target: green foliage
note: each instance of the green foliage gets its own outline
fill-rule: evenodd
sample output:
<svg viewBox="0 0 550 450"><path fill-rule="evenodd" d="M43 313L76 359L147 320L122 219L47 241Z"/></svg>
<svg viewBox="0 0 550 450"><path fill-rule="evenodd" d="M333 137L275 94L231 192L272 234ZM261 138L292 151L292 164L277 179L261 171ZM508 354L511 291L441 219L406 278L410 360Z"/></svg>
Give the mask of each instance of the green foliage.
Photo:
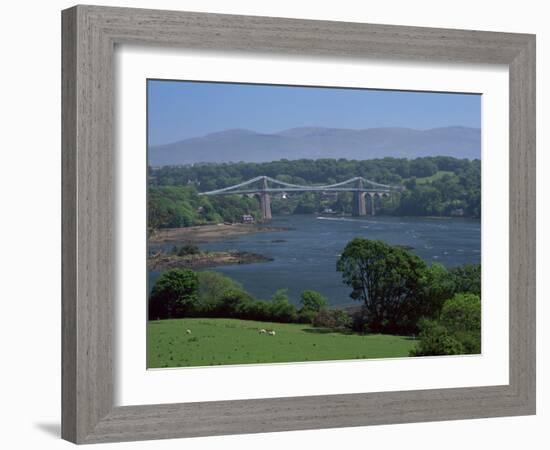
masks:
<svg viewBox="0 0 550 450"><path fill-rule="evenodd" d="M197 275L193 271L186 269L171 269L162 274L156 282L151 292L149 299L149 319L176 318L183 317L192 314L197 304L198 294L198 280Z"/></svg>
<svg viewBox="0 0 550 450"><path fill-rule="evenodd" d="M328 303L327 299L323 295L316 291L310 290L306 290L301 293L300 301L302 305L302 310L319 312L323 308L327 307Z"/></svg>
<svg viewBox="0 0 550 450"><path fill-rule="evenodd" d="M346 312L341 310L325 309L321 309L314 317L311 324L315 327L335 329L349 328L351 324L351 320L350 316Z"/></svg>
<svg viewBox="0 0 550 450"><path fill-rule="evenodd" d="M295 320L299 323L312 324L313 321L318 312L317 311L304 309L302 307L297 313L297 320Z"/></svg>
<svg viewBox="0 0 550 450"><path fill-rule="evenodd" d="M198 212L199 204L198 197L194 188L174 186L168 186L159 188L150 188L148 194L148 227L153 229L161 227L180 227L189 226L195 224L199 221L199 216Z"/></svg>
<svg viewBox="0 0 550 450"><path fill-rule="evenodd" d="M253 215L257 219L261 217L258 199L242 196L200 197L194 186L150 186L148 194L148 229L184 227L209 223L232 222L240 222L242 215L247 214Z"/></svg>
<svg viewBox="0 0 550 450"><path fill-rule="evenodd" d="M449 269L449 270L454 287L454 293L468 292L476 295L481 296L481 264L467 264Z"/></svg>
<svg viewBox="0 0 550 450"><path fill-rule="evenodd" d="M428 305L427 308L430 316L438 317L445 301L446 300L452 297L455 292L455 283L449 271L442 265L438 263L434 263L427 269L426 273L424 293L423 292L424 298Z"/></svg>
<svg viewBox="0 0 550 450"><path fill-rule="evenodd" d="M423 260L417 256L399 247L392 246L381 241L356 238L347 244L337 263L337 270L342 272L344 282L352 288L351 298L362 301L368 328L371 332L398 333L405 333L416 329L416 325L419 317L433 314L432 305L421 295L426 285L426 277L427 267Z"/></svg>
<svg viewBox="0 0 550 450"><path fill-rule="evenodd" d="M239 284L230 278L216 272L206 271L201 272L197 272L198 282L199 282L197 311L200 311L202 315L209 317L221 314L222 312L224 300L226 299L226 293L241 290L243 289Z"/></svg>
<svg viewBox="0 0 550 450"><path fill-rule="evenodd" d="M172 250L172 253L177 255L180 256L193 255L201 253L201 252L198 246L194 244L188 243L189 244L185 244L180 247L174 246Z"/></svg>
<svg viewBox="0 0 550 450"><path fill-rule="evenodd" d="M271 310L272 320L283 322L297 322L297 312L295 306L290 303L287 293L288 291L285 289L278 289L274 294L272 298L271 306Z"/></svg>
<svg viewBox="0 0 550 450"><path fill-rule="evenodd" d="M434 162L432 158L416 158L410 162L410 172L415 174L416 178L423 177L428 177L434 175L438 170L438 165Z"/></svg>
<svg viewBox="0 0 550 450"><path fill-rule="evenodd" d="M453 298L448 300L444 303L439 321L429 320L421 320L419 326L421 331L419 345L411 352L412 356L448 355L459 354L479 354L481 350L481 305L480 298L474 294L456 294Z"/></svg>
<svg viewBox="0 0 550 450"><path fill-rule="evenodd" d="M451 299L445 302L441 314L440 322L448 331L452 335L460 342L464 348L464 352L470 354L476 354L481 352L481 304L480 297L474 294L468 294L457 294Z"/></svg>
<svg viewBox="0 0 550 450"><path fill-rule="evenodd" d="M419 326L421 330L420 336L420 341L417 347L410 352L410 356L430 356L453 355L463 354L463 348L460 342L451 335L449 333L447 329L436 321L430 320L421 320Z"/></svg>
<svg viewBox="0 0 550 450"><path fill-rule="evenodd" d="M287 291L283 289L277 290L270 301L256 300L237 283L230 278L215 272L194 272L189 270L174 269L163 274L152 289L149 303L151 319L161 318L194 317L231 317L252 320L267 320L277 322L295 322L310 323L312 315L305 311L299 315L297 309L288 299ZM191 278L196 281L191 293L183 290L182 285L188 286L187 281ZM182 304L177 308L173 307L175 299ZM182 274L178 272L185 272L185 284L182 279Z"/></svg>

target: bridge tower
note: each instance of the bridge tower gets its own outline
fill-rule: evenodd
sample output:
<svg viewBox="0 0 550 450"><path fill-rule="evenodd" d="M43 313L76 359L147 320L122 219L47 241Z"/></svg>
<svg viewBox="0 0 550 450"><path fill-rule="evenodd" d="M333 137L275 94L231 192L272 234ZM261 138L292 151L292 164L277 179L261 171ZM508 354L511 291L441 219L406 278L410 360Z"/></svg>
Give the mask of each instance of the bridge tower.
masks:
<svg viewBox="0 0 550 450"><path fill-rule="evenodd" d="M356 188L357 190L353 192L353 196L352 215L355 216L366 216L367 214L365 199L365 193L361 191L364 187L363 183L363 179L359 178L357 182Z"/></svg>
<svg viewBox="0 0 550 450"><path fill-rule="evenodd" d="M262 215L262 220L271 220L272 218L271 205L271 201L269 193L265 191L268 189L267 181L267 177L263 177L261 183L261 189L259 193L260 200L260 204Z"/></svg>

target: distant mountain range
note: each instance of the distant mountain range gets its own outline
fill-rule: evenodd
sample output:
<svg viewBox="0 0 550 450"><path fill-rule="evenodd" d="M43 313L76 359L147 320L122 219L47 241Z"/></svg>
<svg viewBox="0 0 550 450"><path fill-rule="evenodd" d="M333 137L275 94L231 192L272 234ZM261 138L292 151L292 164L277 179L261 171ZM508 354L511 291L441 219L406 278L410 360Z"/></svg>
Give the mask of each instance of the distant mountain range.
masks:
<svg viewBox="0 0 550 450"><path fill-rule="evenodd" d="M407 128L372 128L356 130L352 129L313 127L294 128L269 134L243 129L231 129L209 134L201 137L190 138L169 144L150 147L148 157L150 166L181 165L202 162L263 162L284 159L298 159L341 158L362 160L387 157L412 158L438 155L472 159L480 158L481 132L479 128L453 126L426 130L419 130Z"/></svg>

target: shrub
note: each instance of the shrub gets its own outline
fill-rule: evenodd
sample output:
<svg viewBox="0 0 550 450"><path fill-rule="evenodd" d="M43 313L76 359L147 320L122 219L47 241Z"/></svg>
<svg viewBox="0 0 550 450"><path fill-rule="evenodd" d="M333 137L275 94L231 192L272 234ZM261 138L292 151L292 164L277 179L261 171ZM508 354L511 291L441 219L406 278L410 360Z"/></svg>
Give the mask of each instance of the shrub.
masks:
<svg viewBox="0 0 550 450"><path fill-rule="evenodd" d="M291 304L288 298L287 291L286 289L278 289L273 296L270 309L271 309L272 320L280 322L297 322L297 312L295 306Z"/></svg>
<svg viewBox="0 0 550 450"><path fill-rule="evenodd" d="M475 354L481 352L481 302L479 296L472 294L456 294L453 298L445 302L442 309L440 322L448 331L452 335L461 343L464 349L464 353Z"/></svg>
<svg viewBox="0 0 550 450"><path fill-rule="evenodd" d="M227 292L243 291L242 287L235 281L228 277L216 272L204 271L206 272L197 272L198 281L199 281L198 299L197 312L205 316L220 315L222 308L222 303Z"/></svg>
<svg viewBox="0 0 550 450"><path fill-rule="evenodd" d="M221 298L221 302L216 312L223 317L244 317L250 302L251 304L254 300L252 296L244 291L232 289L225 292Z"/></svg>
<svg viewBox="0 0 550 450"><path fill-rule="evenodd" d="M333 329L351 327L351 319L348 313L344 311L340 310L322 309L317 313L312 322L314 327L329 328Z"/></svg>
<svg viewBox="0 0 550 450"><path fill-rule="evenodd" d="M312 290L306 290L301 293L300 301L302 305L302 310L306 310L318 312L322 309L327 307L328 305L327 299L323 295L316 291Z"/></svg>
<svg viewBox="0 0 550 450"><path fill-rule="evenodd" d="M298 312L297 317L297 321L300 323L308 324L312 324L314 319L318 313L319 312L307 309L303 309L303 308L299 311Z"/></svg>
<svg viewBox="0 0 550 450"><path fill-rule="evenodd" d="M174 246L175 252L178 256L182 256L198 254L200 253L200 250L198 246L190 243L188 243L178 248Z"/></svg>
<svg viewBox="0 0 550 450"><path fill-rule="evenodd" d="M473 294L457 294L451 299L446 301L443 305L439 321L427 320L420 321L420 342L416 349L411 352L412 356L431 355L476 354L481 353L481 305L480 298Z"/></svg>
<svg viewBox="0 0 550 450"><path fill-rule="evenodd" d="M194 310L197 303L198 283L197 275L192 270L186 269L171 269L161 275L155 284L151 292L149 299L149 319L179 318L190 315Z"/></svg>
<svg viewBox="0 0 550 450"><path fill-rule="evenodd" d="M472 293L481 296L481 264L466 264L461 266L451 268L449 270L454 286L454 293Z"/></svg>
<svg viewBox="0 0 550 450"><path fill-rule="evenodd" d="M448 333L447 329L436 321L428 320L422 320L419 325L421 330L420 335L420 341L415 349L411 350L410 355L413 356L429 356L452 355L463 354L463 348L462 344Z"/></svg>

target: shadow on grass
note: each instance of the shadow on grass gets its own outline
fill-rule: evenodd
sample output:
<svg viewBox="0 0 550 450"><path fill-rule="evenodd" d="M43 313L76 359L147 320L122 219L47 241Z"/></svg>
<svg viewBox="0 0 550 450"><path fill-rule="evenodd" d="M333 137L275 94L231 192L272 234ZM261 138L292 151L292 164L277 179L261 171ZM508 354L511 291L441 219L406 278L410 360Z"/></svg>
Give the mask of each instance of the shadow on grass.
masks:
<svg viewBox="0 0 550 450"><path fill-rule="evenodd" d="M318 334L325 334L336 333L346 335L366 336L380 334L378 333L364 333L355 331L345 328L331 329L333 328L324 328L318 327L320 328L305 328L301 330L307 333ZM418 337L409 336L405 336L386 334L389 336L400 337L408 341L412 341L416 342L419 340Z"/></svg>
<svg viewBox="0 0 550 450"><path fill-rule="evenodd" d="M318 327L320 328L305 328L301 330L307 333L318 334L326 334L335 333L347 335L353 335L364 336L367 334L361 333L355 332L355 331L344 328L324 328Z"/></svg>

